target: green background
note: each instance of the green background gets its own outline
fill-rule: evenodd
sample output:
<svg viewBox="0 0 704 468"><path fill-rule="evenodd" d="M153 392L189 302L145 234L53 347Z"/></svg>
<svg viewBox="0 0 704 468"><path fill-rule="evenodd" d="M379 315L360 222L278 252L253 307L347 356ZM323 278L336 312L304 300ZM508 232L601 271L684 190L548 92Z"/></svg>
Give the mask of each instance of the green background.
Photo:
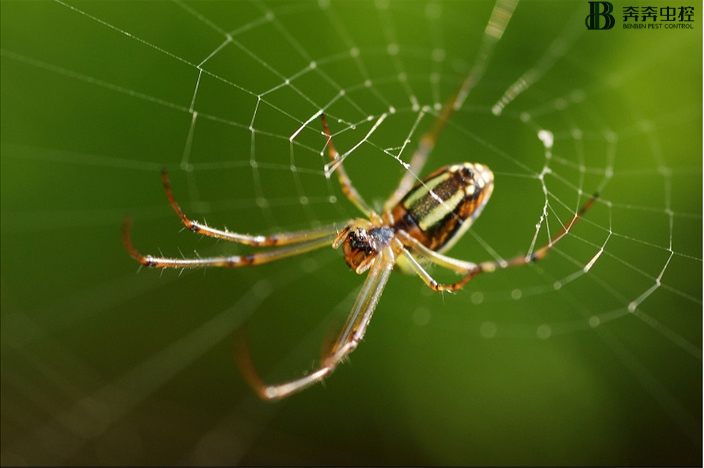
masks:
<svg viewBox="0 0 704 468"><path fill-rule="evenodd" d="M528 250L546 198L536 177L546 160L536 131L544 127L556 134L552 175L546 176L551 232L599 187L602 199L544 261L535 266L480 276L456 295L432 293L416 278L393 274L363 344L325 383L273 406L258 401L240 378L232 359L231 331L247 320L256 364L268 382L285 381L312 368L327 327L344 319L361 282L331 249L257 268L201 272L140 271L121 246L120 227L125 213L135 218L134 242L142 252L175 256L234 254L248 250L184 232L163 194L158 170L169 167L176 197L192 217L242 232L263 233L301 229L358 216L332 180L323 177L323 139L316 119L291 142L287 139L325 104L338 150L345 151L361 140L381 113L397 110L346 162L353 181L370 202L384 200L402 174L400 165L380 149L400 147L416 119L398 67L422 106L443 102L474 63L493 4L486 2L333 2L328 11L325 2L78 2L2 1L2 11L2 199L2 464L228 464L695 465L701 462L702 4L663 3L664 7L695 6L693 30L628 30L586 31L587 2L520 2L478 85L442 135L425 171L464 160L487 163L497 175L495 194L473 230L505 259ZM534 65L543 63L545 72L497 118L489 110L506 89ZM492 257L471 233L449 253L478 262ZM577 272L604 247L592 270L555 290L553 284ZM433 118L424 116L401 157L404 161ZM202 64L226 38L216 28L231 32L234 40ZM196 125L189 111L197 82ZM356 45L366 76L350 51ZM319 72L301 73L313 59ZM432 49L443 49L441 60L432 61ZM615 11L642 3L614 3ZM349 98L334 98L342 87Z"/></svg>

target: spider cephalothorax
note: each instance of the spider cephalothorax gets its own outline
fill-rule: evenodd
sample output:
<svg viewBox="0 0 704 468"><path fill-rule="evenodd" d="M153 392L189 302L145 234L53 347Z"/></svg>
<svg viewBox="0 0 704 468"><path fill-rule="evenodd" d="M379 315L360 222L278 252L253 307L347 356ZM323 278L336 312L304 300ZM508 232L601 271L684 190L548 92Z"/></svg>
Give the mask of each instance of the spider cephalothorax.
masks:
<svg viewBox="0 0 704 468"><path fill-rule="evenodd" d="M375 256L379 254L383 248L388 246L391 242L394 236L394 229L389 226L380 226L374 227L370 222L363 220L355 220L349 226L344 229L339 238L340 239L332 244L335 248L341 241L344 257L348 265L356 272L361 274L369 268Z"/></svg>

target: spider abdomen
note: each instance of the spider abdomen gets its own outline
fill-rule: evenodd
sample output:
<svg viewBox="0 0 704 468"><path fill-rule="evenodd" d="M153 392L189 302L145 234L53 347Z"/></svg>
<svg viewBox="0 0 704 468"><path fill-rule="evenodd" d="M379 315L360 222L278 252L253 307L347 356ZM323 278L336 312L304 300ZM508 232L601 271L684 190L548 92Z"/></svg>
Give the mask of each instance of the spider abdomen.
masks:
<svg viewBox="0 0 704 468"><path fill-rule="evenodd" d="M478 216L489 199L493 189L494 176L489 168L481 164L465 163L444 167L432 173L413 187L392 210L395 228L404 230L431 250L441 252L448 249L463 235Z"/></svg>

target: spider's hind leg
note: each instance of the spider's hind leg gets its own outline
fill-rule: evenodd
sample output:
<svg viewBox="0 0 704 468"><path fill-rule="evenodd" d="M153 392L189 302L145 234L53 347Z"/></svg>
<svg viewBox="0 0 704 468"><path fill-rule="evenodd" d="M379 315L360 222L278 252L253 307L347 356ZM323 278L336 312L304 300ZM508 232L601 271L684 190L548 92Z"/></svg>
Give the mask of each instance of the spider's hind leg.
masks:
<svg viewBox="0 0 704 468"><path fill-rule="evenodd" d="M408 266L425 282L427 286L436 291L456 291L463 288L468 282L478 274L492 272L497 270L529 264L543 259L547 254L557 243L591 207L600 194L595 193L569 221L554 235L550 238L546 244L526 254L517 256L507 260L502 259L482 262L476 264L444 255L429 249L405 232L399 232L400 240L407 249L402 252ZM438 284L415 258L411 253L415 253L441 267L455 271L463 276L459 281L449 284Z"/></svg>
<svg viewBox="0 0 704 468"><path fill-rule="evenodd" d="M322 380L333 372L340 362L354 350L362 339L393 268L395 258L391 248L387 247L381 253L371 268L346 322L337 338L332 346L324 351L319 368L304 377L277 385L266 385L258 373L252 362L249 344L246 332L244 328L239 329L235 335L235 358L240 371L248 384L263 400L272 401L279 400L309 387Z"/></svg>

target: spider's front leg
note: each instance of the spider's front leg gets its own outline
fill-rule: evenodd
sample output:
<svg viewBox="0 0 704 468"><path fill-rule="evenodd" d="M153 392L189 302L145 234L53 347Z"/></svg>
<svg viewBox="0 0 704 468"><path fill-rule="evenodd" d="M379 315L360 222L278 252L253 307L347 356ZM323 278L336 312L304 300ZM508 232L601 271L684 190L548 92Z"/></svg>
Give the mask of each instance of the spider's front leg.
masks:
<svg viewBox="0 0 704 468"><path fill-rule="evenodd" d="M172 207L187 228L196 233L225 240L256 247L278 247L267 251L238 256L225 256L189 259L168 258L149 255L142 255L133 245L131 238L132 219L125 216L122 229L122 238L125 248L129 254L143 265L148 267L165 268L238 267L262 264L308 252L320 248L333 245L333 242L345 232L349 223L338 223L314 229L263 236L256 236L240 234L226 230L218 230L189 219L183 212L174 197L167 171L163 169L162 174L162 180L167 197Z"/></svg>
<svg viewBox="0 0 704 468"><path fill-rule="evenodd" d="M338 179L344 194L355 206L371 220L378 223L382 221L381 217L375 212L356 189L352 183L345 169L340 155L335 147L328 125L325 115L321 113L321 120L323 127L324 133L326 137L329 156L331 160L336 164L335 170L338 175Z"/></svg>
<svg viewBox="0 0 704 468"><path fill-rule="evenodd" d="M131 238L131 229L132 223L131 219L126 218L123 224L123 244L128 253L140 263L146 267L163 268L187 268L222 267L233 268L258 265L316 250L331 245L338 234L338 227L328 228L325 236L294 244L281 246L270 250L243 255L194 258L178 258L158 257L150 255L143 255L133 246Z"/></svg>
<svg viewBox="0 0 704 468"><path fill-rule="evenodd" d="M162 181L166 195L170 204L179 217L186 228L196 233L207 236L256 247L275 246L279 246L293 244L328 236L329 232L333 229L340 229L342 225L336 224L315 229L289 233L284 233L266 236L254 236L232 232L226 229L223 230L210 227L203 223L192 220L186 216L175 198L172 189L167 169L161 169Z"/></svg>

